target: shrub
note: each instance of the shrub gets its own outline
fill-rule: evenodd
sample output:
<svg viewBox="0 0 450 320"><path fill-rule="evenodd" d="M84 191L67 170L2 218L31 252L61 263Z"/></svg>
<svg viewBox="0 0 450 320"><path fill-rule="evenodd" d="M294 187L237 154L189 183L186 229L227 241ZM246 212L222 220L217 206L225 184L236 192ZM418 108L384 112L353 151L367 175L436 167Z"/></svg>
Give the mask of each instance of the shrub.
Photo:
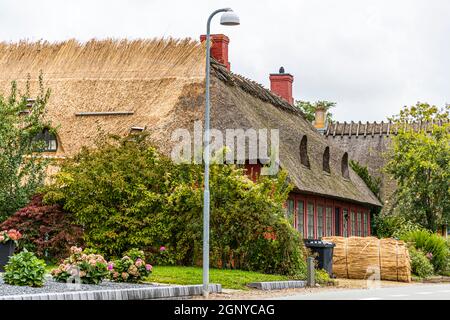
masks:
<svg viewBox="0 0 450 320"><path fill-rule="evenodd" d="M59 282L70 282L79 280L82 284L98 284L108 276L107 263L103 256L96 254L86 254L81 248L73 247L69 250L71 251L71 256L64 260L64 262L51 272L54 279Z"/></svg>
<svg viewBox="0 0 450 320"><path fill-rule="evenodd" d="M157 250L153 250L149 253L149 257L152 262L156 265L160 266L164 266L175 265L176 263L176 258L173 252L171 252L172 250L166 246L162 246Z"/></svg>
<svg viewBox="0 0 450 320"><path fill-rule="evenodd" d="M20 242L19 248L25 248L36 253L38 257L45 258L49 260L55 260L67 257L71 246L82 244L82 231L81 227L75 224L73 214L64 211L60 205L47 205L42 202L42 195L35 195L26 207L18 211L1 224L0 228L16 228L25 235Z"/></svg>
<svg viewBox="0 0 450 320"><path fill-rule="evenodd" d="M412 273L420 277L421 278L426 278L433 275L434 273L434 268L430 260L422 251L418 250L413 246L410 246L409 249L410 258L411 262L411 267Z"/></svg>
<svg viewBox="0 0 450 320"><path fill-rule="evenodd" d="M108 269L110 273L110 276L113 281L122 282L131 282L136 283L140 282L144 279L151 274L152 265L145 263L145 257L144 252L137 249L132 249L127 252L125 256L118 260L113 261L108 263Z"/></svg>
<svg viewBox="0 0 450 320"><path fill-rule="evenodd" d="M199 165L176 164L156 151L142 135L113 140L107 140L95 149L84 149L72 159L65 162L56 178L55 184L48 189L45 199L63 205L64 209L74 213L78 223L84 226L86 244L99 250L112 258L118 257L131 248L138 247L155 255L160 246L168 246L171 254L159 255L165 264L197 265L202 256L203 167ZM231 266L252 270L267 270L273 273L303 273L302 241L284 217L283 205L292 186L287 182L286 172L282 171L274 178L261 178L256 184L244 174L243 169L235 166L212 164L211 169L211 230L210 241L212 265ZM268 228L272 228L278 237L275 241L264 239L264 233Z"/></svg>
<svg viewBox="0 0 450 320"><path fill-rule="evenodd" d="M421 226L409 220L402 216L398 215L379 215L374 217L374 223L377 235L380 238L401 238L404 234L412 231L421 230L422 228Z"/></svg>
<svg viewBox="0 0 450 320"><path fill-rule="evenodd" d="M324 285L334 284L334 280L330 278L329 273L322 269L317 269L319 270L315 270L315 279L316 283Z"/></svg>
<svg viewBox="0 0 450 320"><path fill-rule="evenodd" d="M31 252L26 250L14 255L10 258L8 263L5 267L5 273L3 277L5 283L12 285L25 286L37 287L41 287L44 281L45 267L46 265L44 261L39 259Z"/></svg>
<svg viewBox="0 0 450 320"><path fill-rule="evenodd" d="M420 250L429 256L436 272L442 271L445 267L446 262L448 258L449 252L447 245L446 240L438 234L432 233L426 230L418 230L405 233L401 238L401 239L413 245L416 249Z"/></svg>

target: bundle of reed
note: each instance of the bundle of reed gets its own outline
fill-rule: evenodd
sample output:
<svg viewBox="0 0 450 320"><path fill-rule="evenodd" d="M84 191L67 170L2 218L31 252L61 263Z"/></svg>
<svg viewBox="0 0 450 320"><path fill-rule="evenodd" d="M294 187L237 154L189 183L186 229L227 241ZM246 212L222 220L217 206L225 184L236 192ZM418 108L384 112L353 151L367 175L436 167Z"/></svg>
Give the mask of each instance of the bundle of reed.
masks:
<svg viewBox="0 0 450 320"><path fill-rule="evenodd" d="M379 261L379 255L378 246L379 240L374 237L351 237L347 239L346 237L348 250L347 249L348 278L353 279L366 279L372 270L376 269L378 265Z"/></svg>
<svg viewBox="0 0 450 320"><path fill-rule="evenodd" d="M381 276L383 280L391 280L396 281L411 282L410 264L409 253L406 245L403 241L399 241L394 239L379 239L380 245L380 266Z"/></svg>
<svg viewBox="0 0 450 320"><path fill-rule="evenodd" d="M348 238L340 237L325 237L323 240L335 243L333 258L333 273L338 277L354 279L374 279L389 280L407 282L411 282L411 272L409 255L408 250L404 242L393 239L378 239L374 237L352 237Z"/></svg>
<svg viewBox="0 0 450 320"><path fill-rule="evenodd" d="M330 237L322 239L324 240L335 243L335 247L333 251L333 273L338 277L344 278L348 278L347 259L347 243L346 238L340 237Z"/></svg>

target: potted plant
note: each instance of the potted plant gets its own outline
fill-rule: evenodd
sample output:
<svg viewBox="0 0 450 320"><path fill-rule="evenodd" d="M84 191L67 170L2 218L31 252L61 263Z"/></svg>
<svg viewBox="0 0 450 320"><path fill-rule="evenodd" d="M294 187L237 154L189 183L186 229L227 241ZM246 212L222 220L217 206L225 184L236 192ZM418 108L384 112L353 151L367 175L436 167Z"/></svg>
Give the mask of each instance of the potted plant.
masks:
<svg viewBox="0 0 450 320"><path fill-rule="evenodd" d="M14 229L6 230L0 231L0 272L4 272L4 266L9 262L9 257L13 255L15 248L17 245L17 241L23 237L20 232Z"/></svg>

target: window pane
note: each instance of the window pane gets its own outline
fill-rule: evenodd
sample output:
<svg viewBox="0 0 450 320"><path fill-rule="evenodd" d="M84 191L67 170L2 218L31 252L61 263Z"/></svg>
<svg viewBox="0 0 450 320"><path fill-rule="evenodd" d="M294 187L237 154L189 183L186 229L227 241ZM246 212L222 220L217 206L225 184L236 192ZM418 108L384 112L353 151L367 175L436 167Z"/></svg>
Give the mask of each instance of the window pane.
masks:
<svg viewBox="0 0 450 320"><path fill-rule="evenodd" d="M367 213L364 213L363 217L364 219L364 236L367 237L368 235L368 220Z"/></svg>
<svg viewBox="0 0 450 320"><path fill-rule="evenodd" d="M304 233L304 202L302 201L297 201L297 212L298 216L297 223L297 229L302 235L303 237Z"/></svg>
<svg viewBox="0 0 450 320"><path fill-rule="evenodd" d="M307 235L308 238L314 238L314 203L310 202L308 202L307 213L308 234Z"/></svg>
<svg viewBox="0 0 450 320"><path fill-rule="evenodd" d="M350 222L352 230L351 228L351 234L352 236L356 236L356 228L355 230L356 226L355 217L355 212L352 211L351 214L350 218L351 218Z"/></svg>
<svg viewBox="0 0 450 320"><path fill-rule="evenodd" d="M322 205L318 205L317 208L317 236L318 238L323 236L323 207Z"/></svg>
<svg viewBox="0 0 450 320"><path fill-rule="evenodd" d="M343 209L343 235L344 237L348 236L348 211L347 209Z"/></svg>
<svg viewBox="0 0 450 320"><path fill-rule="evenodd" d="M360 212L358 212L358 236L363 236L362 226L363 218L362 213Z"/></svg>
<svg viewBox="0 0 450 320"><path fill-rule="evenodd" d="M327 207L326 210L326 236L332 236L332 207Z"/></svg>
<svg viewBox="0 0 450 320"><path fill-rule="evenodd" d="M287 208L286 217L288 220L290 224L294 226L294 200L290 199L289 199L287 204Z"/></svg>

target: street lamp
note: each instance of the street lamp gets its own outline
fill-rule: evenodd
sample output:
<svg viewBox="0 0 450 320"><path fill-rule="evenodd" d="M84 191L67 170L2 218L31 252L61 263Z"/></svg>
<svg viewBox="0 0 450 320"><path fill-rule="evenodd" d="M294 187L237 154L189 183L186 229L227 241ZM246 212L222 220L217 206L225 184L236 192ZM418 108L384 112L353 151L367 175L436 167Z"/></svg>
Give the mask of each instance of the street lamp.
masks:
<svg viewBox="0 0 450 320"><path fill-rule="evenodd" d="M206 46L206 76L205 111L205 144L204 161L205 165L204 176L204 195L203 218L203 295L206 297L209 293L209 235L210 213L210 201L209 178L210 152L210 87L210 24L213 17L218 13L223 12L220 23L223 25L232 26L240 24L239 17L233 12L231 8L223 8L215 11L210 15L207 21Z"/></svg>

